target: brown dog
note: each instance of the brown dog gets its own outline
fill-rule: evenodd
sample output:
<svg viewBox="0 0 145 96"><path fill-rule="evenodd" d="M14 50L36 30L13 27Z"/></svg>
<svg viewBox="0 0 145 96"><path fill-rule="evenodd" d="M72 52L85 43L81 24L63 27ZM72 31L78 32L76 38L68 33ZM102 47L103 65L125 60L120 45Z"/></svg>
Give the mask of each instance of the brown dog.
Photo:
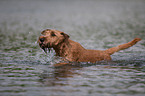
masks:
<svg viewBox="0 0 145 96"><path fill-rule="evenodd" d="M130 47L137 43L137 42L141 40L140 38L136 38L132 41L118 46L116 47L111 48L106 50L91 50L83 48L80 44L74 41L70 40L68 35L63 32L57 30L47 29L43 31L40 33L44 36L40 36L38 40L38 42L41 48L46 52L46 48L47 49L53 48L55 51L56 52L56 56L58 56L63 57L69 61L82 62L90 62L95 63L96 61L107 60L111 60L111 56L109 55L113 55L112 54L119 51Z"/></svg>

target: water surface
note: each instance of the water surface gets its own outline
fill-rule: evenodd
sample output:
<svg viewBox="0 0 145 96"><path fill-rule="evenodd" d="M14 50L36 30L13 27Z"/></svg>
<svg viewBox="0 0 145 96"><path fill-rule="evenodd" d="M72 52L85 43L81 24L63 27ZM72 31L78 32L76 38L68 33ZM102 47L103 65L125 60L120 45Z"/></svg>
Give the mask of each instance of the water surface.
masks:
<svg viewBox="0 0 145 96"><path fill-rule="evenodd" d="M0 95L3 96L76 96L74 95L81 96L145 96L145 9L145 0L47 0L1 0L0 3ZM130 48L119 52L112 55L112 61L108 62L104 61L94 63L96 64L88 63L72 63L68 65L56 67L52 66L55 64L61 62L61 60L59 57L55 57L55 52L52 50L50 54L45 54L39 47L37 43L37 38L41 35L40 32L46 28L50 28L59 30L63 31L69 35L71 39L80 43L84 47L90 49L104 50L130 41L134 38L139 36L143 40Z"/></svg>

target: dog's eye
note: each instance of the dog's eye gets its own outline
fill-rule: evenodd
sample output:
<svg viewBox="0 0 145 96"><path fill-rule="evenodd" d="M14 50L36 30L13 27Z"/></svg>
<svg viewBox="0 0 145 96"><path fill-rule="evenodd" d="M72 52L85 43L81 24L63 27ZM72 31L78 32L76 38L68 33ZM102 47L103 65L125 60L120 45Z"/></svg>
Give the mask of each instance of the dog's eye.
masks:
<svg viewBox="0 0 145 96"><path fill-rule="evenodd" d="M64 33L59 33L62 35L64 35Z"/></svg>
<svg viewBox="0 0 145 96"><path fill-rule="evenodd" d="M53 33L51 33L51 36L57 36Z"/></svg>

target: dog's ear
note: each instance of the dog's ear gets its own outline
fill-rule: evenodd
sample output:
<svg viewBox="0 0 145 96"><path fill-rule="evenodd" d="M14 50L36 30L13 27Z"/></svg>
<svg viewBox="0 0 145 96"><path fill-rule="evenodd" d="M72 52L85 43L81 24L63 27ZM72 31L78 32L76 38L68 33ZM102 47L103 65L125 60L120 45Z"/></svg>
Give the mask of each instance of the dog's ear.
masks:
<svg viewBox="0 0 145 96"><path fill-rule="evenodd" d="M71 37L63 32L60 34L63 35L65 39L69 39L67 38Z"/></svg>

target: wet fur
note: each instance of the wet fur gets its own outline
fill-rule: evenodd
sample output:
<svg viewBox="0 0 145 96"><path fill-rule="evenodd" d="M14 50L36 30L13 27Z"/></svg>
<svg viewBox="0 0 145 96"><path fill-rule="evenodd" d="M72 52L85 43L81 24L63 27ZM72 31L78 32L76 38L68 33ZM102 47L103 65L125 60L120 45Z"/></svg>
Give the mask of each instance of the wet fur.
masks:
<svg viewBox="0 0 145 96"><path fill-rule="evenodd" d="M79 43L69 39L69 36L63 32L57 30L47 29L43 31L40 33L44 35L42 36L40 36L38 40L38 42L40 46L42 49L49 48L53 48L55 50L56 54L56 56L58 56L63 57L69 61L82 62L90 62L95 63L96 61L107 60L111 60L111 56L109 55L113 55L112 54L121 50L126 49L132 46L137 43L137 42L141 40L140 38L136 38L133 40L127 43L120 45L116 47L110 48L106 50L94 50L86 49L79 44ZM39 40L42 38L44 38L44 41L42 42Z"/></svg>

